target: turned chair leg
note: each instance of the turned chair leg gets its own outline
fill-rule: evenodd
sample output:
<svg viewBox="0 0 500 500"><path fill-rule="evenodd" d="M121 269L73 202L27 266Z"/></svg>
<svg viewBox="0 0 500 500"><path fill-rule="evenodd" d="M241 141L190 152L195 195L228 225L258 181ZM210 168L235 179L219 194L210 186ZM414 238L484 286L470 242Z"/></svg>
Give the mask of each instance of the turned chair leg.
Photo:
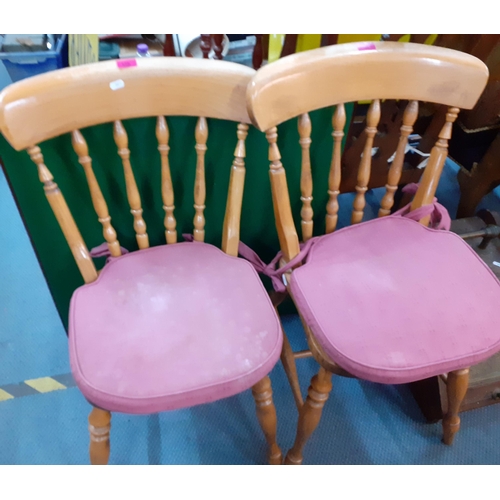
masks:
<svg viewBox="0 0 500 500"><path fill-rule="evenodd" d="M252 387L252 392L256 405L257 416L269 447L268 456L269 464L274 465L281 465L282 461L282 453L276 441L277 423L276 410L272 398L272 391L270 378L267 376Z"/></svg>
<svg viewBox="0 0 500 500"><path fill-rule="evenodd" d="M104 410L94 407L91 412L88 419L89 423L90 441L90 461L92 465L104 465L108 464L110 451L110 442L109 440L111 415L109 411Z"/></svg>
<svg viewBox="0 0 500 500"><path fill-rule="evenodd" d="M443 431L443 442L448 445L452 444L456 433L457 433L460 427L460 421L459 412L460 406L467 392L469 377L469 368L461 370L453 371L448 374L446 386L447 386L447 391L448 407L447 412L442 421Z"/></svg>
<svg viewBox="0 0 500 500"><path fill-rule="evenodd" d="M283 344L281 356L281 360L287 377L291 388L296 405L299 411L303 404L303 400L300 388L294 354L286 335L283 331Z"/></svg>
<svg viewBox="0 0 500 500"><path fill-rule="evenodd" d="M322 410L332 388L331 378L332 373L321 367L317 375L312 378L307 398L300 411L295 442L293 446L285 457L285 465L298 465L302 464L303 458L302 451L307 441L318 425L322 414Z"/></svg>

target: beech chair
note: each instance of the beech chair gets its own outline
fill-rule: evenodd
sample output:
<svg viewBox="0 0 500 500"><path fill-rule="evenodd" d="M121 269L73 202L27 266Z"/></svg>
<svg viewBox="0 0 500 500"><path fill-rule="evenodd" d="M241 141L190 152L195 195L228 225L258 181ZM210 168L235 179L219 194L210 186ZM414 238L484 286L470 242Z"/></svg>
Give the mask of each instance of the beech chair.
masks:
<svg viewBox="0 0 500 500"><path fill-rule="evenodd" d="M426 227L436 207L434 196L446 157L452 127L460 108L471 109L480 97L488 78L488 68L477 58L457 51L419 44L388 42L369 42L331 46L289 56L259 70L249 84L247 95L248 109L254 125L265 132L269 145L270 175L276 224L283 256L282 264L295 268L281 275L302 319L310 351L294 353L285 337L283 360L299 410L299 418L295 442L285 459L285 464L302 464L304 445L319 423L323 407L332 388L331 374L351 376L378 383L401 384L441 375L447 384L448 409L443 419L444 443L451 444L460 424L458 413L468 385L468 368L500 351L500 320L497 313L500 302L500 286L495 276L463 240L453 233ZM326 208L326 234L316 238L308 253L301 246L292 215L286 176L277 143L279 123L297 117L302 154L300 187L302 208L300 224L303 244L313 238L313 191L310 160L311 128L308 111L336 105L333 115L333 151L328 187L329 198ZM449 106L443 126L408 211L417 216L416 220L390 214L402 168L407 139L418 113L418 100ZM377 219L362 223L372 155L372 143L380 116L380 101L386 99L408 100L394 161L388 167L386 190ZM367 115L366 142L360 160L350 226L336 231L339 206L338 197L341 178L341 143L346 122L344 102L372 101ZM312 378L306 401L302 402L294 359L312 355L320 365L318 374Z"/></svg>
<svg viewBox="0 0 500 500"><path fill-rule="evenodd" d="M0 93L0 130L17 151L26 149L36 166L45 194L76 261L85 284L75 291L71 300L69 326L69 352L72 372L80 390L93 407L89 417L91 464L108 464L111 413L148 414L194 406L232 396L251 388L255 400L258 418L269 447L269 464L281 464L281 452L276 442L276 415L268 374L280 358L282 333L277 315L266 291L251 264L237 257L245 168L245 142L249 126L245 95L247 84L256 71L235 63L179 58L153 58L110 61L60 70L12 84ZM61 192L44 160L39 142L71 132L73 148L84 170L97 219L102 225L109 261L99 273ZM127 196L139 250L124 254L112 224L107 205L94 172L86 141L80 129L107 122L114 122L114 140L122 162ZM161 167L161 191L164 207L165 244L150 248L140 195L131 164L127 133L122 120L148 116L157 117L156 133ZM231 171L223 231L222 250L205 242L205 157L208 133L207 118L235 121L235 153ZM197 156L194 192L194 241L178 242L174 209L174 195L169 164L169 130L165 115L199 116L194 132Z"/></svg>

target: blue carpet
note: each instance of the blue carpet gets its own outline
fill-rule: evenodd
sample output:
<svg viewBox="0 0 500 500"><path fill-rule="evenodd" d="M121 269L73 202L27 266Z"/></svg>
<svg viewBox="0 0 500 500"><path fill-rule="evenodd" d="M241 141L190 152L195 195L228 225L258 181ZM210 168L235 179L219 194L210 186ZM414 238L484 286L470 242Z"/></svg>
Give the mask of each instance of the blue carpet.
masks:
<svg viewBox="0 0 500 500"><path fill-rule="evenodd" d="M500 464L500 450L494 437L500 435L500 404L462 414L462 428L452 448L441 444L441 424L427 424L407 388L403 386L388 386L333 377L334 387L319 426L307 445L305 456L308 464ZM3 175L0 170L0 299L0 386L15 384L28 379L68 373L69 367L65 334L42 274ZM234 397L195 408L148 416L113 415L110 464L265 464L266 447L255 414L253 399L249 391ZM87 416L91 408L75 387L63 390L0 401L0 464L88 464ZM285 452L293 443L297 413L283 369L279 363L271 374L278 417L278 440ZM438 191L438 198L455 216L458 199L457 166L448 161ZM302 327L297 316L284 316L283 323L295 350L306 348ZM318 368L313 359L298 360L298 368L304 394L311 378ZM376 190L368 194L367 217L375 216L383 190ZM498 210L500 206L500 195L498 191L484 199L482 204ZM345 202L340 221L348 222L348 209ZM346 201L352 195L343 195Z"/></svg>

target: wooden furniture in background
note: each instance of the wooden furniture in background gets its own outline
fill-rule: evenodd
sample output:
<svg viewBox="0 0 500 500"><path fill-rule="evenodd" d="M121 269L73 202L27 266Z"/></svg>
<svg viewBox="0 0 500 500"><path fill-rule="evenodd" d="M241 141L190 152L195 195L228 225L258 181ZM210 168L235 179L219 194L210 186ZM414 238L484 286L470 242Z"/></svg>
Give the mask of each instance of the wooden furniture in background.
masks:
<svg viewBox="0 0 500 500"><path fill-rule="evenodd" d="M484 127L493 126L499 123L500 103L499 95L500 85L499 69L500 51L497 47L500 35L449 35L438 35L433 44L471 54L487 63L490 70L490 80L478 103L473 110L465 111L460 117L455 129L462 124L468 130L478 129L482 131ZM394 100L385 100L381 105L381 114L378 133L374 138L373 145L377 152L372 159L371 173L368 188L384 187L390 165L387 160L395 153L406 102L400 103ZM500 184L500 166L493 159L497 157L497 148L492 144L492 149L472 172L462 169L458 176L462 192L458 215L462 217L473 215L474 209L485 194ZM366 105L354 103L353 118L347 133L342 161L342 181L339 192L351 192L355 190L357 174L357 162L366 142ZM421 107L420 116L415 125L415 132L423 136L418 148L424 153L429 153L444 123L446 108L427 104ZM423 159L417 154L407 154L404 160L399 182L403 185L420 180L421 170L415 168ZM382 35L383 40L398 41L403 38L415 43L428 43L430 35L426 34L408 35L398 34ZM296 53L298 34L286 34L280 58ZM338 35L321 35L321 47L338 44ZM454 157L455 150L465 145L458 139L450 144L450 156Z"/></svg>
<svg viewBox="0 0 500 500"><path fill-rule="evenodd" d="M163 55L166 56L171 56L171 57L176 55L175 50L174 42L172 34L165 34L165 40L163 48Z"/></svg>
<svg viewBox="0 0 500 500"><path fill-rule="evenodd" d="M500 213L482 210L478 212L478 216L453 220L451 224L451 230L465 239L468 243L500 281L500 267L494 263L500 262ZM485 361L470 368L469 387L460 407L460 412L467 411L498 403L500 399L500 353ZM411 390L423 414L428 422L437 422L447 412L446 385L441 377L434 377L411 384Z"/></svg>
<svg viewBox="0 0 500 500"><path fill-rule="evenodd" d="M233 63L182 58L158 58L138 59L132 69L122 69L113 61L56 71L7 87L0 95L0 130L16 150L27 150L36 167L47 199L59 224L85 282L92 283L93 294L109 268L105 267L97 283L98 273L88 249L59 188L44 161L38 143L71 132L74 149L84 170L95 212L101 225L109 253L114 258L121 258L122 252L105 200L94 172L86 141L80 129L107 122L114 122L114 138L122 161L127 197L140 250L123 257L146 263L150 252L160 249L175 249L177 238L173 191L169 166L169 131L165 115L181 115L198 117L195 133L198 160L196 166L194 236L195 242L203 242L205 222L205 189L204 158L208 133L207 118L235 121L236 147L228 193L222 248L226 254L237 257L245 166L245 142L249 120L246 108L245 91L254 70ZM156 133L161 161L161 189L165 213L164 231L168 245L149 249L149 240L139 191L131 164L127 132L122 120L157 115ZM228 396L223 386L239 380L239 388L232 388L234 394L252 386L258 418L269 447L268 461L272 464L281 464L281 453L276 441L276 416L269 377L252 368L247 358L242 373L234 372L226 382L224 364L216 368L220 378L207 387L214 393L204 399L212 401ZM129 405L138 405L130 413L144 413L142 395L128 394L123 386L105 403L96 403L89 416L90 444L90 459L93 464L107 464L109 457L110 411L118 405L113 399L124 397ZM260 354L279 360L281 329L271 303L256 273L243 260L238 263L253 273L257 289L252 291L250 301L260 294L274 325L265 334L276 339L276 352ZM175 354L179 359L185 357L192 373L199 371L202 390L213 376L195 362L189 362L192 350L179 344ZM169 395L163 393L155 394L156 412L192 404L194 387L186 391L187 400L182 403L168 403L167 408L161 408L161 398ZM147 336L156 332L141 331L135 334L135 357L146 356L140 348L153 340ZM228 348L220 340L222 319L215 314L215 331L214 349L223 350ZM208 320L202 331L189 333L189 343L197 344L196 335L213 335L214 326ZM220 255L226 255L214 247L199 243L182 243L194 249L211 248ZM166 371L157 380L186 376L181 373L168 376ZM193 288L191 307L196 307L195 295L204 292ZM143 375L134 372L134 362L126 369L134 377ZM107 324L112 323L113 310L107 309ZM242 344L237 356L243 361L246 355ZM239 339L249 338L253 332L242 331ZM164 338L182 330L181 319L176 332L165 332ZM196 300L213 300L214 296L198 296ZM84 389L81 374L76 379L83 393ZM265 370L271 358L261 359ZM241 287L241 273L233 275ZM228 293L232 293L234 286L228 283ZM264 342L256 329L257 341ZM97 345L91 353L97 354L100 349ZM116 314L121 315L119 299ZM115 358L113 369L120 363ZM76 338L74 331L70 343ZM255 311L249 316L258 317Z"/></svg>
<svg viewBox="0 0 500 500"><path fill-rule="evenodd" d="M448 141L460 107L470 109L475 105L487 82L488 70L480 60L460 52L417 44L405 44L390 42L377 42L368 45L356 43L322 48L294 55L261 69L253 78L248 93L249 112L255 126L266 133L269 144L270 175L276 224L285 264L299 254L299 240L292 216L286 177L277 144L277 125L298 116L300 141L303 153L303 174L301 188L305 209L302 213L302 225L307 228L307 238L311 233L311 186L308 157L310 129L307 118L308 112L330 106L338 106L333 118L334 136L335 140L329 185L330 200L327 207L327 231L334 231L338 206L336 198L341 175L340 144L344 119L343 103L364 100L372 101L366 117L366 141L359 165L355 188L357 192L352 214L352 224L362 220L365 203L364 198L370 175L372 142L380 116L380 100L387 99L409 100L402 117L401 136L389 175L387 191L380 215L384 216L392 209L394 188L400 180L405 147L418 111L418 101L441 103L448 107L444 125L439 134L412 205L412 209L431 204L446 158ZM305 353L293 353L286 342L283 350L288 362L284 364L299 410L299 419L295 443L287 455L285 464L302 464L304 446L319 422L322 410L332 386L331 374L350 375L326 354L320 338L315 336L296 300L310 349L310 353L320 365L319 373L312 379L307 398L303 405L293 359L304 357ZM467 389L468 367L458 364L447 377L448 410L443 419L444 443L451 444L459 426L458 409ZM290 276L286 275L287 290L294 297L289 286ZM428 216L420 221L427 225ZM454 90L442 93L442 88Z"/></svg>
<svg viewBox="0 0 500 500"><path fill-rule="evenodd" d="M450 151L461 168L457 177L460 187L461 193L457 216L462 217L469 217L473 216L478 205L482 198L500 184L500 35L475 35L475 43L467 51L483 60L487 65L490 71L489 82L476 107L460 118L457 128L457 140L450 145Z"/></svg>

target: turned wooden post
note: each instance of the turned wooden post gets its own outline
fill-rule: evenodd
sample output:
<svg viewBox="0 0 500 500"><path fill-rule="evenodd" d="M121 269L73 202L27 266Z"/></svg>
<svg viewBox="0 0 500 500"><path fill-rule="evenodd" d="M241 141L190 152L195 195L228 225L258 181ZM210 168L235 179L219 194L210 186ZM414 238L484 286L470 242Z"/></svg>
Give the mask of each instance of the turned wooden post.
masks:
<svg viewBox="0 0 500 500"><path fill-rule="evenodd" d="M231 170L225 216L224 220L222 244L222 250L226 253L233 256L238 256L238 249L240 237L240 227L241 211L244 188L245 170L245 164L244 160L246 155L245 144L249 126L240 122L237 127L237 135L238 139L234 154L234 158Z"/></svg>
<svg viewBox="0 0 500 500"><path fill-rule="evenodd" d="M320 47L335 45L338 43L338 34L322 34L321 38Z"/></svg>
<svg viewBox="0 0 500 500"><path fill-rule="evenodd" d="M42 184L48 201L64 235L85 283L89 283L97 280L97 272L94 263L79 231L63 196L58 186L54 181L51 173L44 163L44 159L40 149L37 145L26 149L31 159L37 165L39 179Z"/></svg>
<svg viewBox="0 0 500 500"><path fill-rule="evenodd" d="M109 411L104 410L94 407L91 412L88 419L89 423L90 443L89 454L90 452L90 461L92 465L104 465L108 464L110 452L110 427L111 415Z"/></svg>
<svg viewBox="0 0 500 500"><path fill-rule="evenodd" d="M207 148L206 144L208 136L208 126L205 118L200 117L197 123L195 132L197 160L195 181L194 198L194 206L195 210L194 223L194 241L204 241L205 229L205 219L204 215L206 191L205 178L205 155Z"/></svg>
<svg viewBox="0 0 500 500"><path fill-rule="evenodd" d="M460 427L460 419L459 414L460 406L467 392L469 379L469 368L450 372L448 375L446 383L448 404L447 412L442 421L443 431L443 442L448 445L452 444L456 433L457 433Z"/></svg>
<svg viewBox="0 0 500 500"><path fill-rule="evenodd" d="M222 51L223 53L223 45L224 35L222 34L213 34L212 37L215 56L215 59L220 60L224 59L223 58Z"/></svg>
<svg viewBox="0 0 500 500"><path fill-rule="evenodd" d="M338 220L338 213L339 209L338 198L340 192L341 170L342 140L344 136L344 129L346 121L346 116L344 104L338 104L332 119L333 130L332 134L334 142L331 165L329 175L329 185L328 192L329 198L326 209L327 213L326 218L326 234L330 233L335 230Z"/></svg>
<svg viewBox="0 0 500 500"><path fill-rule="evenodd" d="M332 388L331 379L332 374L321 367L317 375L312 378L307 398L299 413L299 418L295 443L286 456L285 461L285 465L298 465L302 464L303 458L303 449L308 439L317 427L319 423L324 405L328 398Z"/></svg>
<svg viewBox="0 0 500 500"><path fill-rule="evenodd" d="M298 39L298 34L286 34L285 37L282 49L280 56L280 58L282 58L295 53Z"/></svg>
<svg viewBox="0 0 500 500"><path fill-rule="evenodd" d="M285 171L281 162L280 152L276 143L277 139L277 128L274 127L266 131L266 135L269 145L270 177L273 203L277 230L281 248L283 252L284 258L287 262L297 255L300 251L298 238L295 230L289 198Z"/></svg>
<svg viewBox="0 0 500 500"><path fill-rule="evenodd" d="M169 163L169 129L165 117L160 116L157 118L156 135L158 143L158 148L161 158L161 164L162 194L163 208L165 212L164 224L165 230L165 235L167 243L177 243L176 221L174 214L174 194Z"/></svg>
<svg viewBox="0 0 500 500"><path fill-rule="evenodd" d="M262 65L264 57L263 52L263 36L265 35L259 34L255 34L256 40L256 44L255 44L252 56L252 65L255 70L259 69Z"/></svg>
<svg viewBox="0 0 500 500"><path fill-rule="evenodd" d="M283 345L280 358L292 391L293 397L298 410L300 410L303 404L303 400L298 377L294 353L291 346L285 331L283 331Z"/></svg>
<svg viewBox="0 0 500 500"><path fill-rule="evenodd" d="M130 151L128 148L128 137L125 129L121 121L114 121L114 139L118 149L118 154L122 161L125 179L127 196L130 207L134 220L134 228L138 245L140 249L149 248L149 241L146 229L146 224L142 216L143 211L141 205L141 201L135 178L132 169L130 161Z"/></svg>
<svg viewBox="0 0 500 500"><path fill-rule="evenodd" d="M175 50L174 42L173 38L173 34L165 34L165 40L163 48L163 55L166 56L171 56L171 57L176 55Z"/></svg>
<svg viewBox="0 0 500 500"><path fill-rule="evenodd" d="M368 111L366 121L367 125L365 129L366 133L366 141L358 171L356 190L356 194L354 202L351 223L354 224L361 222L364 214L364 208L366 204L365 195L370 177L372 152L374 138L377 132L377 126L379 122L381 113L379 99L372 101Z"/></svg>
<svg viewBox="0 0 500 500"><path fill-rule="evenodd" d="M272 390L270 378L267 376L252 387L252 393L255 401L258 420L264 433L268 446L268 460L270 465L280 465L282 462L282 453L276 441L277 423L276 410L272 398Z"/></svg>
<svg viewBox="0 0 500 500"><path fill-rule="evenodd" d="M122 255L116 232L111 223L111 218L108 211L108 208L96 178L92 166L92 161L88 153L88 146L83 136L79 130L72 131L72 142L73 148L77 155L79 162L83 167L89 188L93 205L99 221L103 227L103 235L107 243L110 252L113 257L117 257Z"/></svg>
<svg viewBox="0 0 500 500"><path fill-rule="evenodd" d="M446 121L439 134L438 139L431 151L428 163L427 163L418 188L411 205L411 209L414 210L422 206L427 205L432 203L447 156L448 150L448 142L451 137L453 124L457 117L460 110L455 107L450 107L446 115ZM419 221L426 226L429 222L430 217L428 216Z"/></svg>
<svg viewBox="0 0 500 500"><path fill-rule="evenodd" d="M204 58L208 59L212 46L212 36L209 34L201 34L200 47Z"/></svg>
<svg viewBox="0 0 500 500"><path fill-rule="evenodd" d="M305 242L312 237L313 231L313 215L312 202L313 198L312 193L313 188L312 179L310 158L311 130L311 122L308 114L306 113L300 116L298 120L299 142L302 150L301 173L301 180L300 184L301 192L301 199L302 203L301 216L302 240Z"/></svg>
<svg viewBox="0 0 500 500"><path fill-rule="evenodd" d="M410 101L407 106L403 115L403 123L400 129L400 136L394 159L388 173L388 180L386 186L386 191L382 200L378 216L380 217L389 215L394 202L394 195L398 187L399 182L401 178L408 139L413 129L413 126L418 116L418 101Z"/></svg>

